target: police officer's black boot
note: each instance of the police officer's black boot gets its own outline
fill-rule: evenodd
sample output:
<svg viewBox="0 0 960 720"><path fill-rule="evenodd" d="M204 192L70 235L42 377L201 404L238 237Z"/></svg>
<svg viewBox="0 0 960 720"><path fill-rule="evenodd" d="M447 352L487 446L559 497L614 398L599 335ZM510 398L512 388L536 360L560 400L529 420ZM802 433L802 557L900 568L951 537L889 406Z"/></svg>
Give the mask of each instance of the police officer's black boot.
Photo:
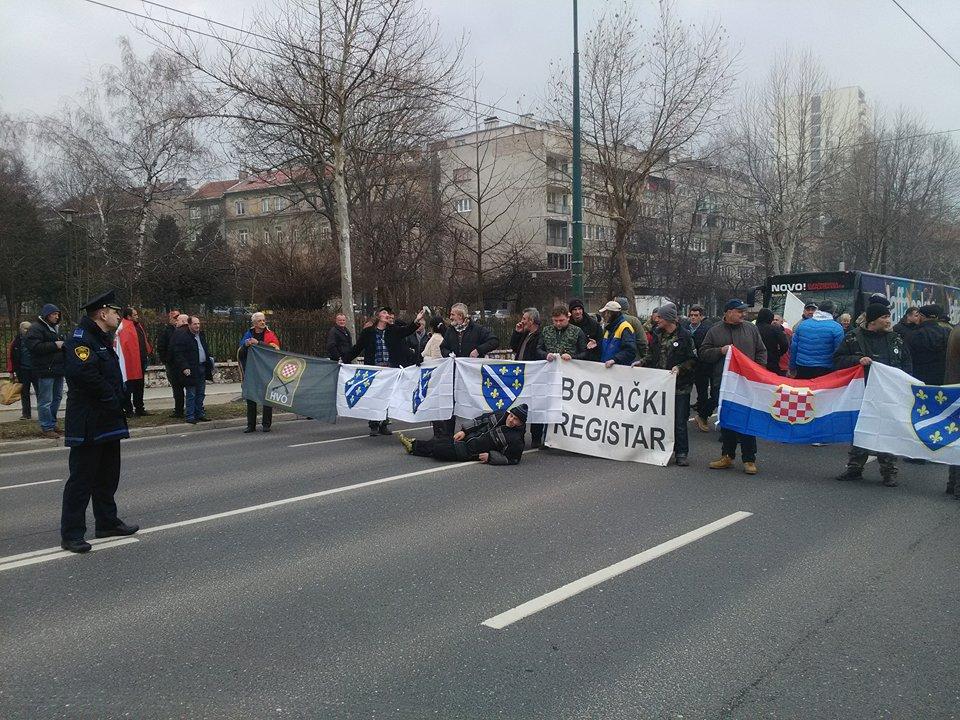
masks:
<svg viewBox="0 0 960 720"><path fill-rule="evenodd" d="M76 553L84 553L88 552L92 549L92 545L81 538L80 539L62 540L61 545L62 549Z"/></svg>

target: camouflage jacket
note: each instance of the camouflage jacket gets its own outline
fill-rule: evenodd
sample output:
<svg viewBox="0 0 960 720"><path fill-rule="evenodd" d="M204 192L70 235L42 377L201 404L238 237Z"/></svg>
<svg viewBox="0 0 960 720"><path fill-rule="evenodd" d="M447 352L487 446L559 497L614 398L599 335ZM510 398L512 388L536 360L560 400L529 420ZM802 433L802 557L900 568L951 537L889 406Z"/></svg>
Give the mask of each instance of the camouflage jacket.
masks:
<svg viewBox="0 0 960 720"><path fill-rule="evenodd" d="M697 356L693 339L691 334L678 325L674 332L669 334L662 332L654 335L654 340L650 347L650 351L642 365L648 367L669 370L675 367L679 368L676 383L676 393L690 393L694 380L694 368L696 364Z"/></svg>

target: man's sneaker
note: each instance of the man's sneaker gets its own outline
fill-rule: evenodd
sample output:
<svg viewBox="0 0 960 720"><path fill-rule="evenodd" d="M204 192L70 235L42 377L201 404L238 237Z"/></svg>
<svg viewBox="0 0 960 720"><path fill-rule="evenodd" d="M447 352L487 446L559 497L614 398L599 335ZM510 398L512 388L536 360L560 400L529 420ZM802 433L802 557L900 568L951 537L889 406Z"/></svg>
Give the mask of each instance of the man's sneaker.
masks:
<svg viewBox="0 0 960 720"><path fill-rule="evenodd" d="M56 440L61 437L53 430L45 430L40 432L40 437L46 439L51 439Z"/></svg>
<svg viewBox="0 0 960 720"><path fill-rule="evenodd" d="M850 470L848 469L834 479L838 481L857 481L862 480L862 473L858 471Z"/></svg>
<svg viewBox="0 0 960 720"><path fill-rule="evenodd" d="M734 461L732 457L723 455L717 460L713 461L709 463L709 469L727 469L733 466Z"/></svg>
<svg viewBox="0 0 960 720"><path fill-rule="evenodd" d="M687 456L682 454L676 456L675 460L675 464L678 466L685 467L689 466L689 462Z"/></svg>
<svg viewBox="0 0 960 720"><path fill-rule="evenodd" d="M695 422L698 429L702 432L709 432L710 430L709 424L703 419L698 414L695 418Z"/></svg>
<svg viewBox="0 0 960 720"><path fill-rule="evenodd" d="M77 553L84 553L88 552L92 549L92 545L81 538L81 539L62 540L61 544L61 548L70 552Z"/></svg>
<svg viewBox="0 0 960 720"><path fill-rule="evenodd" d="M893 477L886 477L882 479L882 485L886 487L894 487L898 486L898 481Z"/></svg>
<svg viewBox="0 0 960 720"><path fill-rule="evenodd" d="M743 467L745 473L749 475L754 475L758 473L758 468L755 462L744 462Z"/></svg>
<svg viewBox="0 0 960 720"><path fill-rule="evenodd" d="M402 433L398 433L397 437L407 453L410 454L413 450L414 441Z"/></svg>
<svg viewBox="0 0 960 720"><path fill-rule="evenodd" d="M378 432L379 435L389 436L393 434L393 431L389 430L385 424L379 427Z"/></svg>

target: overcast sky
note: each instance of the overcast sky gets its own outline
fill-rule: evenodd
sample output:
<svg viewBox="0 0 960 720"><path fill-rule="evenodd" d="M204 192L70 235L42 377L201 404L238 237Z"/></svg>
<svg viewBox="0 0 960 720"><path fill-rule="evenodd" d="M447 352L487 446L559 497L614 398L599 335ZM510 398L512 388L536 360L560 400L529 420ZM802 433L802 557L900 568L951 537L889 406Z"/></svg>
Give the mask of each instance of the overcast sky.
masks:
<svg viewBox="0 0 960 720"><path fill-rule="evenodd" d="M811 49L820 57L837 85L861 85L874 108L892 110L902 106L922 113L935 130L960 128L960 70L889 0L677 0L678 14L695 22L720 20L741 54L741 83L760 79L777 51L783 48ZM79 0L0 0L0 109L11 114L53 112L104 64L118 62L117 37L126 33L145 54L151 48L122 14ZM478 63L483 74L482 98L512 110L534 108L543 94L550 60L567 58L572 49L570 0L422 0L449 36L468 35L468 64ZM954 56L960 59L960 0L899 0ZM250 0L165 0L166 4L233 24L247 24L262 2ZM607 4L604 0L581 0L581 33ZM135 0L103 0L110 4L141 12L144 6ZM634 0L640 16L651 15L655 7L650 0Z"/></svg>

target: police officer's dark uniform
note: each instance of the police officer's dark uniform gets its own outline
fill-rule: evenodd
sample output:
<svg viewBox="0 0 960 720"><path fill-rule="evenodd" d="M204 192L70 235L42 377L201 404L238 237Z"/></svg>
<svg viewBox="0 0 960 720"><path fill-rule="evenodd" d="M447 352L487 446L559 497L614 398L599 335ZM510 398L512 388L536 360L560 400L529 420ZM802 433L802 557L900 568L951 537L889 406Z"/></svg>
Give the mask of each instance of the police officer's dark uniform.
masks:
<svg viewBox="0 0 960 720"><path fill-rule="evenodd" d="M126 420L123 410L124 388L118 357L114 350L112 333L103 331L89 314L103 308L121 309L114 298L114 291L110 291L94 299L81 309L87 312L65 344L65 377L68 387L65 423L65 445L71 448L69 459L69 477L64 488L61 521L61 544L64 549L74 552L88 552L92 546L84 540L86 507L91 498L96 522L96 538L134 534L140 527L123 523L118 517L114 496L119 483L121 451L120 440L129 437Z"/></svg>

